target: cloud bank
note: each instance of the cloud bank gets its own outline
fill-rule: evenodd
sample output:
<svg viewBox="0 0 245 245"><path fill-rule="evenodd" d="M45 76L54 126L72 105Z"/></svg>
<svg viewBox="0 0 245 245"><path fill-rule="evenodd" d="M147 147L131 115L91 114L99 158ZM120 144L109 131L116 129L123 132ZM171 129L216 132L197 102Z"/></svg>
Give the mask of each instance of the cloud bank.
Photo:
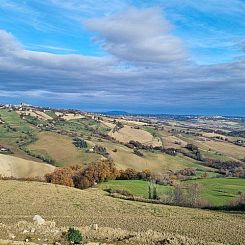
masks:
<svg viewBox="0 0 245 245"><path fill-rule="evenodd" d="M94 33L93 41L100 44L106 53L102 57L76 54L56 54L45 52L31 51L27 49L10 33L4 30L0 30L0 98L4 101L35 101L52 105L75 105L83 109L95 110L122 109L131 111L150 112L209 113L222 112L226 114L240 113L245 104L245 56L241 57L234 62L211 65L196 65L190 58L182 40L173 34L173 27L163 16L159 8L148 8L144 9L128 8L122 12L104 17L98 17L86 20L84 24L89 31Z"/></svg>

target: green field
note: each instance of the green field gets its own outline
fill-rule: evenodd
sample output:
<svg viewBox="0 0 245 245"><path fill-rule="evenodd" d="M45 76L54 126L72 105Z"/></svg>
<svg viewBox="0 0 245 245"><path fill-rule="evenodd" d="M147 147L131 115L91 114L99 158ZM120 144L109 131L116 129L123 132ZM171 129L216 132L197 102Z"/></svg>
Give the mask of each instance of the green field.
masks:
<svg viewBox="0 0 245 245"><path fill-rule="evenodd" d="M213 151L207 151L201 150L201 154L202 154L204 158L206 158L218 160L227 161L231 160L231 158L221 153L220 153Z"/></svg>
<svg viewBox="0 0 245 245"><path fill-rule="evenodd" d="M87 135L92 135L90 134L94 131L92 130L96 130L99 132L104 133L108 132L108 128L104 126L102 126L102 124L94 120L85 118L81 118L83 119L77 119L66 121L61 121L57 122L55 126L60 129L64 129L63 130L76 132Z"/></svg>
<svg viewBox="0 0 245 245"><path fill-rule="evenodd" d="M241 192L245 192L245 179L233 178L206 178L208 179L187 180L189 181L180 182L184 185L198 183L201 188L201 197L209 202L209 204L216 206L221 206L227 204ZM107 182L98 185L98 188L103 189L110 188L114 190L125 190L136 196L139 196L147 198L148 196L148 182L141 180L115 180ZM158 193L160 197L167 194L171 191L172 187L168 186L158 185Z"/></svg>
<svg viewBox="0 0 245 245"><path fill-rule="evenodd" d="M156 129L152 127L142 127L142 129L148 132L154 137L160 137L160 134L157 129Z"/></svg>
<svg viewBox="0 0 245 245"><path fill-rule="evenodd" d="M227 204L239 194L239 192L245 192L245 179L239 178L207 178L205 179L191 180L185 181L185 184L197 183L200 184L201 188L201 195L204 199L208 200L209 203L216 206L223 205Z"/></svg>
<svg viewBox="0 0 245 245"><path fill-rule="evenodd" d="M98 188L103 189L103 190L106 189L110 188L114 190L125 190L132 194L136 196L140 196L146 198L148 198L148 188L149 184L147 181L139 180L113 180L111 181L105 182L98 185ZM157 185L158 194L159 196L166 195L171 189L171 187L169 186Z"/></svg>
<svg viewBox="0 0 245 245"><path fill-rule="evenodd" d="M55 113L54 111L47 111L44 113L53 118L57 118L58 117Z"/></svg>
<svg viewBox="0 0 245 245"><path fill-rule="evenodd" d="M1 109L0 112L0 116L1 118L4 122L4 124L0 124L0 144L11 149L12 152L14 152L15 156L21 157L27 159L34 160L33 158L27 155L24 151L20 150L19 146L31 141L36 138L37 133L38 131L33 126L22 119L20 117L15 111L11 111L6 109Z"/></svg>
<svg viewBox="0 0 245 245"><path fill-rule="evenodd" d="M28 123L21 119L19 115L14 111L10 111L5 109L1 109L3 110L0 110L0 116L6 124L14 128L16 128L17 131L28 132L33 131L33 130Z"/></svg>

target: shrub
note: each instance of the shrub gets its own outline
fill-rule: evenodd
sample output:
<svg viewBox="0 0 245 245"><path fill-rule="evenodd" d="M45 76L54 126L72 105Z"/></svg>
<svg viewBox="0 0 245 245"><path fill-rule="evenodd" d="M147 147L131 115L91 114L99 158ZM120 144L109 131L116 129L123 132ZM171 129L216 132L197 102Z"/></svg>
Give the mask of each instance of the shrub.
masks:
<svg viewBox="0 0 245 245"><path fill-rule="evenodd" d="M144 155L143 153L136 149L135 150L134 148L133 153L141 157L145 156Z"/></svg>
<svg viewBox="0 0 245 245"><path fill-rule="evenodd" d="M73 144L78 148L87 148L88 146L87 142L83 139L79 138L74 138L73 140Z"/></svg>
<svg viewBox="0 0 245 245"><path fill-rule="evenodd" d="M177 150L174 148L166 148L168 149L164 149L164 152L169 155L176 156L177 154Z"/></svg>
<svg viewBox="0 0 245 245"><path fill-rule="evenodd" d="M187 144L186 147L188 150L193 151L198 151L198 147L192 144Z"/></svg>
<svg viewBox="0 0 245 245"><path fill-rule="evenodd" d="M124 196L133 196L131 193L126 190L117 189L113 189L109 188L110 189L105 189L103 190L111 194L117 193Z"/></svg>
<svg viewBox="0 0 245 245"><path fill-rule="evenodd" d="M245 192L243 192L239 193L239 196L234 199L230 202L230 206L233 207L237 207L238 209L238 206L241 210L245 210Z"/></svg>
<svg viewBox="0 0 245 245"><path fill-rule="evenodd" d="M102 160L98 162L90 164L89 166L82 170L78 171L72 176L73 182L75 187L78 188L82 189L90 187L97 183L103 182L109 180L115 179L117 177L118 173L117 169L115 167L114 163L109 160Z"/></svg>
<svg viewBox="0 0 245 245"><path fill-rule="evenodd" d="M82 242L83 238L79 230L77 230L74 228L69 228L68 232L67 233L67 239L70 243L79 244Z"/></svg>
<svg viewBox="0 0 245 245"><path fill-rule="evenodd" d="M157 192L157 185L155 181L151 180L150 182L149 180L148 187L148 199L158 200L160 199Z"/></svg>
<svg viewBox="0 0 245 245"><path fill-rule="evenodd" d="M53 173L47 174L45 176L46 181L49 183L57 184L62 185L68 186L72 187L73 186L73 182L72 178L74 171L70 168L57 168Z"/></svg>
<svg viewBox="0 0 245 245"><path fill-rule="evenodd" d="M176 185L173 190L170 194L168 202L173 204L176 205L191 207L202 207L207 206L207 202L206 201L201 199L200 196L200 186L197 184L191 184L193 185L184 186Z"/></svg>
<svg viewBox="0 0 245 245"><path fill-rule="evenodd" d="M131 168L127 168L126 170L120 170L119 173L119 177L118 175L117 179L126 180L133 180L138 179L138 173L135 169Z"/></svg>

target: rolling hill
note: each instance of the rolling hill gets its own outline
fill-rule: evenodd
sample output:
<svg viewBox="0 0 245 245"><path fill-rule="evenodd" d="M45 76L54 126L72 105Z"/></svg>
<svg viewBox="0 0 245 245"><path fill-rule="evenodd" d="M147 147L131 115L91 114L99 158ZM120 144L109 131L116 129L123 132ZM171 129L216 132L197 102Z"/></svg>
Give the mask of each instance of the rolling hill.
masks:
<svg viewBox="0 0 245 245"><path fill-rule="evenodd" d="M42 163L23 159L13 156L6 155L0 154L0 174L4 177L26 178L41 177L41 178L47 173L48 173L52 172L55 168L55 167L49 164Z"/></svg>
<svg viewBox="0 0 245 245"><path fill-rule="evenodd" d="M40 237L38 226L34 233L29 232L23 234L23 231L26 227L33 228L32 221L33 216L37 214L41 215L46 221L56 221L57 231L66 229L71 226L76 226L86 235L86 239L95 241L94 240L110 244L159 244L156 242L169 240L169 244L184 244L188 245L195 244L242 244L244 240L244 231L245 227L244 218L241 214L210 211L153 204L135 202L112 198L106 195L106 193L96 188L84 190L80 190L68 187L45 183L12 181L0 181L0 218L1 222L0 237L3 239L9 239L8 231L14 234L16 240L22 240L28 235L33 242L37 241L37 237L41 238L41 243L46 239L46 243L54 240L54 232L50 235L48 231L55 229L47 226ZM93 224L97 224L99 228L97 232L88 227Z"/></svg>

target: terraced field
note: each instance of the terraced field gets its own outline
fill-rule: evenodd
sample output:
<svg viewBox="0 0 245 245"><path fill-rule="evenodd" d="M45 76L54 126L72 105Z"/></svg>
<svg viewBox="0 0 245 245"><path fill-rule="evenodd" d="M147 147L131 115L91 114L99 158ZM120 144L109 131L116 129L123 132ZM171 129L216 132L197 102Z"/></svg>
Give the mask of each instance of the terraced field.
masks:
<svg viewBox="0 0 245 245"><path fill-rule="evenodd" d="M168 206L135 202L117 199L107 196L106 193L97 189L80 190L67 187L44 183L28 182L6 181L0 181L0 218L1 222L7 225L13 225L22 220L32 222L33 215L38 214L42 216L47 220L55 221L58 227L76 226L81 227L88 226L95 223L100 227L108 227L114 229L120 228L132 232L149 231L169 233L175 236L181 235L198 240L204 241L202 244L206 244L209 242L217 242L227 244L243 244L245 224L244 221L244 214L219 212ZM5 238L9 236L4 229L0 229L0 238ZM202 243L191 243L187 242L183 244L200 244Z"/></svg>

